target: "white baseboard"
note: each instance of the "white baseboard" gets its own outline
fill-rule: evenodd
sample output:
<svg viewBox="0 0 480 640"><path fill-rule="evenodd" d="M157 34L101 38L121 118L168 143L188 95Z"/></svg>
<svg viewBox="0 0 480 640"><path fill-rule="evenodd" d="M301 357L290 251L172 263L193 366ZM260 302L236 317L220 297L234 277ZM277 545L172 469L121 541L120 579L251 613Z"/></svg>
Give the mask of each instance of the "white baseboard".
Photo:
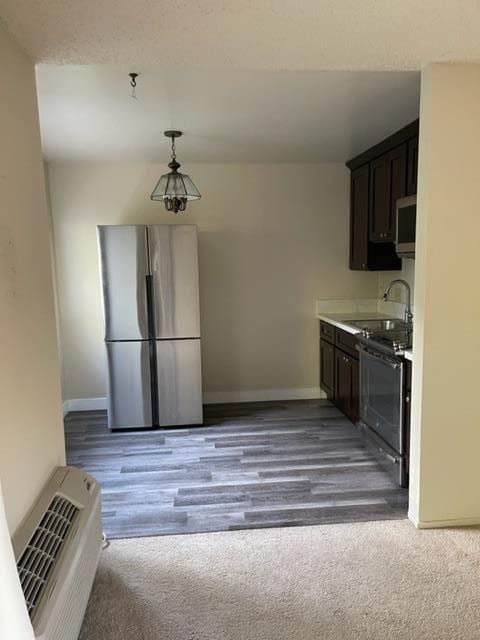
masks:
<svg viewBox="0 0 480 640"><path fill-rule="evenodd" d="M106 410L107 406L107 401L106 397L100 397L96 398L68 399L64 401L63 406L63 411L64 415L71 411L105 410Z"/></svg>
<svg viewBox="0 0 480 640"><path fill-rule="evenodd" d="M311 388L273 389L242 391L216 392L206 392L202 395L204 404L214 404L244 402L307 399L326 398L324 392L318 387ZM107 401L106 397L100 397L96 398L68 399L63 402L63 411L64 415L71 411L106 410L107 406Z"/></svg>
<svg viewBox="0 0 480 640"><path fill-rule="evenodd" d="M204 392L203 399L204 404L215 404L245 402L275 401L282 400L311 399L322 398L326 397L319 387L311 388L270 389L255 390L216 392Z"/></svg>
<svg viewBox="0 0 480 640"><path fill-rule="evenodd" d="M408 515L409 520L414 524L416 528L421 529L450 528L448 527L463 527L476 526L480 525L480 515L478 516L441 520L437 520L425 521L419 520L416 514L409 510Z"/></svg>

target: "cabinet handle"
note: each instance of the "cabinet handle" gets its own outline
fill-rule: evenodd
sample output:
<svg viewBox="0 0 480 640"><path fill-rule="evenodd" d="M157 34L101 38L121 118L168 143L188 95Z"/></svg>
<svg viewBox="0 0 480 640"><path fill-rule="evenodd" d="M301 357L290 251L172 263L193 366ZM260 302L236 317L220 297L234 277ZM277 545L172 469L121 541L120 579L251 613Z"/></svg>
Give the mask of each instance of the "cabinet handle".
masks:
<svg viewBox="0 0 480 640"><path fill-rule="evenodd" d="M362 268L366 268L368 266L364 263L362 263Z"/></svg>

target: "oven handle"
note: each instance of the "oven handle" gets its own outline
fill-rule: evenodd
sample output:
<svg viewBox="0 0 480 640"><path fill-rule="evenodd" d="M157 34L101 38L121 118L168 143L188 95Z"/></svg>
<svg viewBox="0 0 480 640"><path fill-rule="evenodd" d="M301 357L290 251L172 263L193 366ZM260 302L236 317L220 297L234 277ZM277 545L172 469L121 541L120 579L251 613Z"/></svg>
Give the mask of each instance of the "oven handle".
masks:
<svg viewBox="0 0 480 640"><path fill-rule="evenodd" d="M401 360L394 359L378 351L374 351L362 344L358 343L356 347L360 354L363 353L371 357L376 358L381 360L387 364L392 368L396 370L402 368L403 364Z"/></svg>

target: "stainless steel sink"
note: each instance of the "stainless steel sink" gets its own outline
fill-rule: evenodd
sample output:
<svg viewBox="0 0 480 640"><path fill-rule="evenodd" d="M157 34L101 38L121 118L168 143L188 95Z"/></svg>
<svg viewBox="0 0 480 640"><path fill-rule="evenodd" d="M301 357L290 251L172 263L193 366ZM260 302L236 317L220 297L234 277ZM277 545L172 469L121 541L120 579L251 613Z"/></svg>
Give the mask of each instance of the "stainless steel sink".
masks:
<svg viewBox="0 0 480 640"><path fill-rule="evenodd" d="M364 329L372 331L380 331L403 330L407 328L406 324L403 320L397 319L374 319L368 320L364 320L352 321L348 324L350 324L361 329Z"/></svg>

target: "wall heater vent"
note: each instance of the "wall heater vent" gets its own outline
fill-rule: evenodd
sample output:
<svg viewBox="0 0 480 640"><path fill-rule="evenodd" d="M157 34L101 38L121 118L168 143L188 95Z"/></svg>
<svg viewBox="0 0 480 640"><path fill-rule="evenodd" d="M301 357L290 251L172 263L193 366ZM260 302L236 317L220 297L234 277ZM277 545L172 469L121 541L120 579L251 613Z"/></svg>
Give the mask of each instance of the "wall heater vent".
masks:
<svg viewBox="0 0 480 640"><path fill-rule="evenodd" d="M17 564L18 571L30 618L33 618L37 605L41 598L48 583L48 579L61 551L79 509L68 500L55 495L27 547Z"/></svg>
<svg viewBox="0 0 480 640"><path fill-rule="evenodd" d="M96 570L102 541L100 507L100 487L93 478L81 470L71 467L58 467L13 538L13 543L18 571L26 603L36 638L40 640L77 640Z"/></svg>

